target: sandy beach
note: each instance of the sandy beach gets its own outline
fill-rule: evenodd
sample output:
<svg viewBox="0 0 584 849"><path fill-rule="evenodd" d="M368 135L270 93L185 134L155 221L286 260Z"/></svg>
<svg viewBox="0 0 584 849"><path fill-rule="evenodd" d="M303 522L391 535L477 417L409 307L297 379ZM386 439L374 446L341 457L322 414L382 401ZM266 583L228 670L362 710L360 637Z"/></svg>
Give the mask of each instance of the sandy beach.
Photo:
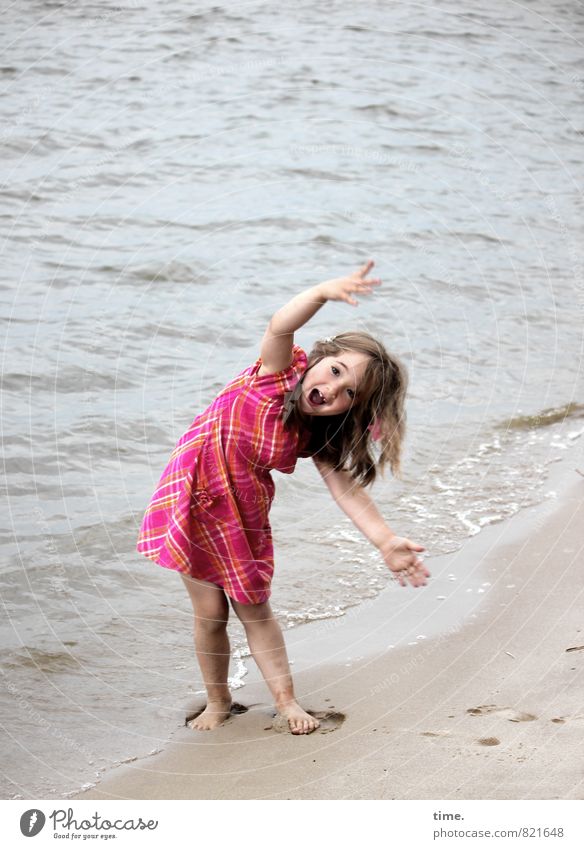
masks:
<svg viewBox="0 0 584 849"><path fill-rule="evenodd" d="M559 483L561 495L483 531L456 553L431 560L433 577L467 573L489 591L470 614L459 606L463 586L437 601L432 585L425 589L432 614L417 639L406 632L410 595L400 597L401 610L388 626L388 611L395 607L396 586L337 620L307 625L286 634L300 701L323 719L319 731L302 739L277 731L267 689L253 669L235 698L248 710L233 717L215 733L198 733L181 727L163 753L112 770L99 785L76 799L584 799L584 771L579 753L584 725L584 623L582 619L583 572L584 482L571 466ZM404 641L388 647L388 633L403 627ZM197 707L196 703L176 709L185 714Z"/></svg>

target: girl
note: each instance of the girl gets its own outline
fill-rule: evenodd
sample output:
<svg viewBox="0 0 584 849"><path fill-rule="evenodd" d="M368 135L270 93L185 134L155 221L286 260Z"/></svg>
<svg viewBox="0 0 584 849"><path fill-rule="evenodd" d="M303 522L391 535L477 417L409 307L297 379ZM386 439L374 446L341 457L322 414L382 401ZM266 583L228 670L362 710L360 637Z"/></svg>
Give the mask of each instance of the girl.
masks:
<svg viewBox="0 0 584 849"><path fill-rule="evenodd" d="M273 316L262 340L260 358L228 384L206 411L197 417L179 441L165 469L142 522L137 549L158 564L180 572L194 608L196 652L207 693L207 708L189 724L196 730L211 730L229 718L232 702L227 682L230 652L227 630L229 602L245 627L249 648L273 695L278 712L286 718L293 735L313 732L320 723L297 704L282 633L268 603L273 567L273 549L268 514L275 490L269 470L292 473L298 456L311 456L336 502L377 549L401 585L424 586L429 573L418 555L424 547L393 533L364 489L387 464L398 474L405 418L404 406L407 378L403 365L366 332L345 333L316 343L309 357L294 342L294 334L328 301L342 301L357 306L355 295L369 295L381 280L367 277L374 263L369 260L360 270L345 277L328 280L296 296ZM372 455L372 441L379 441L380 451L376 462Z"/></svg>

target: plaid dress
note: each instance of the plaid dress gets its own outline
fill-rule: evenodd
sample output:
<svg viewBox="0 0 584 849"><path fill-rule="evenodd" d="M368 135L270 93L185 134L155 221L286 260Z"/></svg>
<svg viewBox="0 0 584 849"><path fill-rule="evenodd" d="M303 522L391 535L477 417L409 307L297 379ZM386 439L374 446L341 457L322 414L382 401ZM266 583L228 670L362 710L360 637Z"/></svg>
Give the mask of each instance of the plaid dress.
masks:
<svg viewBox="0 0 584 849"><path fill-rule="evenodd" d="M269 598L274 565L272 536L268 516L275 489L270 469L291 474L308 435L284 428L282 417L285 394L293 390L306 370L307 358L303 349L294 345L292 365L280 373L258 376L261 358L233 379L206 410L196 418L178 442L162 475L143 518L137 545L138 551L162 566L220 586L232 599L247 604L262 603Z"/></svg>

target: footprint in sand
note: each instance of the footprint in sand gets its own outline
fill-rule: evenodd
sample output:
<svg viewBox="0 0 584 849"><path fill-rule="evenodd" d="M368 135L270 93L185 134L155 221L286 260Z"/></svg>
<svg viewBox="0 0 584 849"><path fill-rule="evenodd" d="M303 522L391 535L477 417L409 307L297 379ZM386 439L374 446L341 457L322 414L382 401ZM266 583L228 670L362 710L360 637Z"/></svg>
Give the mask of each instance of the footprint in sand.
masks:
<svg viewBox="0 0 584 849"><path fill-rule="evenodd" d="M488 705L483 705L473 708L467 709L467 713L473 716L496 715L509 721L514 722L526 722L536 720L538 717L530 713L519 711L509 707L501 708L495 705L490 704Z"/></svg>
<svg viewBox="0 0 584 849"><path fill-rule="evenodd" d="M500 740L495 737L488 737L484 738L479 738L476 742L484 746L493 746L500 745Z"/></svg>
<svg viewBox="0 0 584 849"><path fill-rule="evenodd" d="M446 737L450 735L450 731L446 730L440 730L438 731L428 731L420 732L420 736L428 737L431 738L435 738Z"/></svg>
<svg viewBox="0 0 584 849"><path fill-rule="evenodd" d="M239 715L247 712L249 708L245 706L238 703L233 703L230 712L231 716ZM206 705L204 705L193 712L186 716L184 725L188 727L189 721L190 722L201 714L205 709Z"/></svg>
<svg viewBox="0 0 584 849"><path fill-rule="evenodd" d="M310 715L319 720L320 725L314 733L326 734L334 731L342 725L346 718L344 714L334 711L327 710L323 711L307 711ZM290 733L290 729L286 718L280 715L276 715L272 725L265 730L273 730L279 733Z"/></svg>

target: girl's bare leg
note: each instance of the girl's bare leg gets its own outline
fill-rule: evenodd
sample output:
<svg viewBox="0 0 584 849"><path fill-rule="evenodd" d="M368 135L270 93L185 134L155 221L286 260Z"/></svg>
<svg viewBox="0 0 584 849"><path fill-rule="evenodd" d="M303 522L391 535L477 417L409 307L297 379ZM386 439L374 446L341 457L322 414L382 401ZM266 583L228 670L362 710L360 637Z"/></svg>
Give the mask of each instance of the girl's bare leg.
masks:
<svg viewBox="0 0 584 849"><path fill-rule="evenodd" d="M204 711L189 723L190 727L197 730L211 730L220 725L229 717L232 701L227 682L230 657L230 647L227 631L229 608L226 596L223 590L213 584L181 575L192 601L195 617L195 645L197 657L207 692L207 705Z"/></svg>
<svg viewBox="0 0 584 849"><path fill-rule="evenodd" d="M285 645L281 629L274 616L268 602L255 605L247 605L231 600L233 608L245 627L248 643L253 656L273 696L278 712L286 718L292 734L309 734L319 726L319 722L299 706L295 698L293 684Z"/></svg>

